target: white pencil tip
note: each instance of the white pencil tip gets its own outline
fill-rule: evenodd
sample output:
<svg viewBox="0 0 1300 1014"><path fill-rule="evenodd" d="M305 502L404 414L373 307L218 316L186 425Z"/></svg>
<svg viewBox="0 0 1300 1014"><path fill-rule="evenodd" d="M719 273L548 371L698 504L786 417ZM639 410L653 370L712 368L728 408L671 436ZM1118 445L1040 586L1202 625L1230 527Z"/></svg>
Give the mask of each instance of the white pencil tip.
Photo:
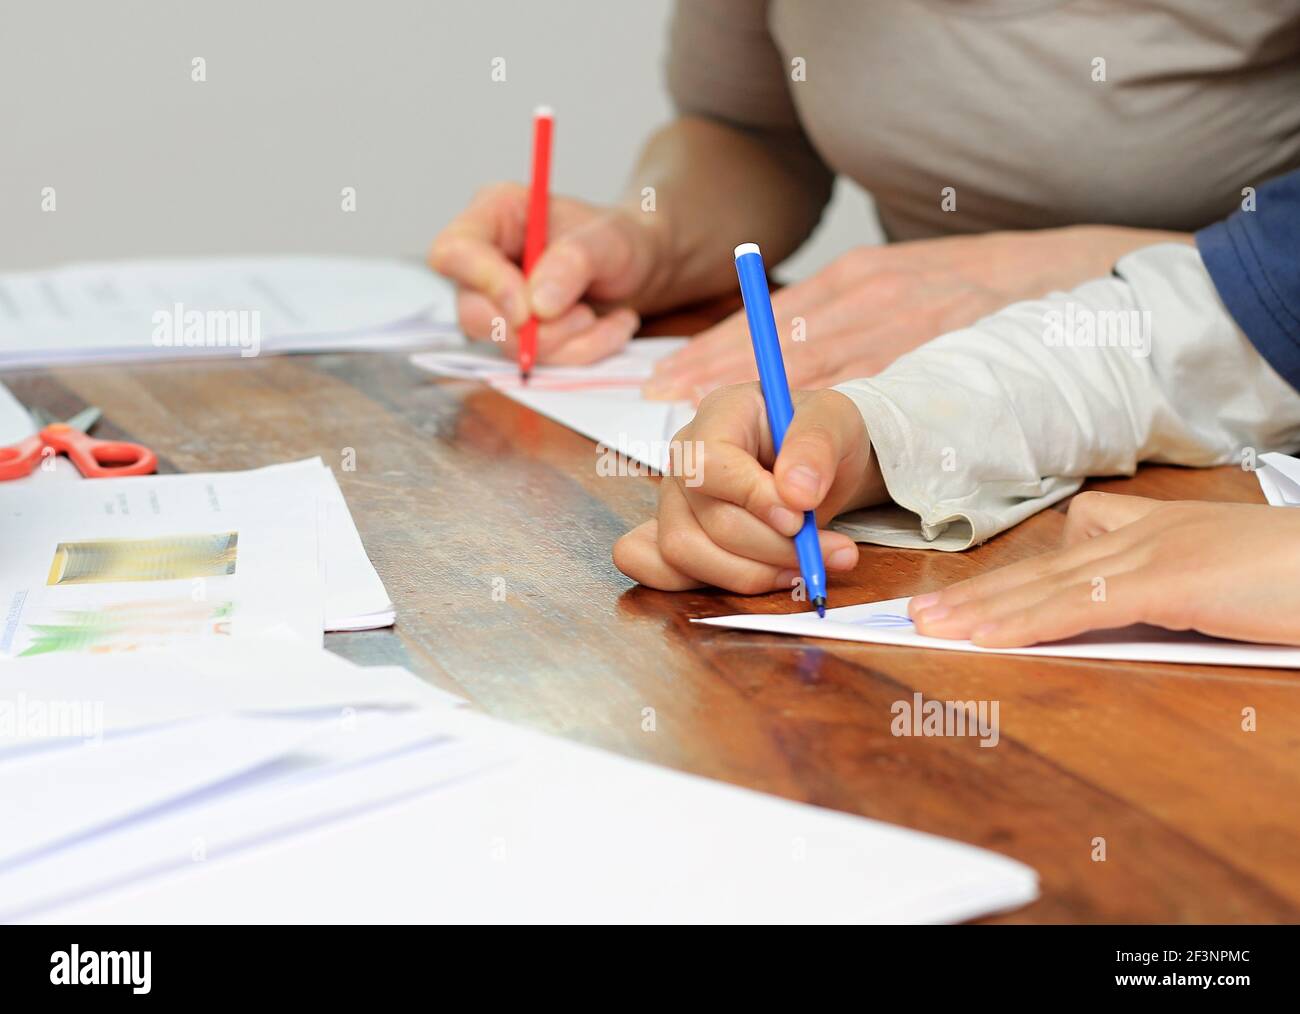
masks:
<svg viewBox="0 0 1300 1014"><path fill-rule="evenodd" d="M553 108L549 106L543 105L544 106L539 106L534 109L534 116L540 118L554 118L554 113Z"/></svg>
<svg viewBox="0 0 1300 1014"><path fill-rule="evenodd" d="M735 247L734 252L734 258L739 259L742 255L752 253L761 255L759 247L756 243L751 242L741 244Z"/></svg>

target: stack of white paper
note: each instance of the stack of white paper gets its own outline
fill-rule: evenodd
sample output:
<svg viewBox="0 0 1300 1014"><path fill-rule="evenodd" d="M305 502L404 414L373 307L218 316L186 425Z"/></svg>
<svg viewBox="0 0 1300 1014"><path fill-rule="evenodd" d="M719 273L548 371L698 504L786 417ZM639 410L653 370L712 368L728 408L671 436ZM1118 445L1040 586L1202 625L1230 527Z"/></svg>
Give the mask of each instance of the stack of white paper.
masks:
<svg viewBox="0 0 1300 1014"><path fill-rule="evenodd" d="M215 473L205 476L189 476L188 483L210 479L223 483L234 482L237 475L259 476L255 481L270 483L279 495L296 483L305 504L315 498L319 546L317 553L321 579L324 589L324 630L331 631L374 629L391 625L396 620L393 605L364 548L339 485L330 469L317 458L310 461L270 467L248 473ZM82 490L77 494L52 488L47 484L81 479L80 474L67 458L57 455L27 478L0 483L0 493L7 491L12 498L22 491L28 503L39 504L52 497L81 497L81 505L93 491ZM0 385L0 446L14 444L34 432L35 426L29 414L4 385ZM5 571L0 563L0 586L5 585ZM170 484L181 477L170 477L163 481Z"/></svg>
<svg viewBox="0 0 1300 1014"><path fill-rule="evenodd" d="M329 631L349 631L375 629L390 626L395 622L395 610L386 590L365 549L342 492L331 469L318 458L303 462L267 467L257 471L263 475L276 474L298 484L304 495L316 495L318 507L319 560L324 593L324 630Z"/></svg>
<svg viewBox="0 0 1300 1014"><path fill-rule="evenodd" d="M392 624L393 606L364 550L333 475L318 458L293 464L241 472L59 481L39 475L0 484L0 522L10 545L0 562L0 657L63 651L105 653L220 640L231 637L295 638L319 645L324 629L355 629Z"/></svg>
<svg viewBox="0 0 1300 1014"><path fill-rule="evenodd" d="M693 418L695 409L691 402L662 402L643 399L639 389L650 377L655 363L686 343L684 338L635 339L624 351L595 364L579 367L538 366L526 385L520 382L517 365L484 345L414 355L411 362L441 377L484 381L512 399L597 442L599 451L610 448L628 458L663 472L670 462L670 444L674 435Z"/></svg>
<svg viewBox="0 0 1300 1014"><path fill-rule="evenodd" d="M1300 459L1282 453L1271 452L1260 455L1256 471L1256 475L1268 503L1275 506L1300 506Z"/></svg>
<svg viewBox="0 0 1300 1014"><path fill-rule="evenodd" d="M316 257L263 257L230 259L210 258L98 263L0 275L0 368L201 355L258 355L268 353L430 346L457 340L454 292L450 284L419 265L395 260Z"/></svg>
<svg viewBox="0 0 1300 1014"><path fill-rule="evenodd" d="M359 667L330 652L307 650L298 642L227 638L211 642L200 652L176 648L133 654L102 655L91 660L62 653L46 654L0 665L0 703L11 707L8 713L0 712L0 760L21 750L77 746L149 727L225 714L275 714L299 711L334 711L349 708L414 707L460 700L415 678L399 667Z"/></svg>
<svg viewBox="0 0 1300 1014"><path fill-rule="evenodd" d="M0 667L0 821L7 830L0 844L0 918L6 920L114 885L226 853L410 794L417 789L482 769L504 756L489 741L471 749L428 727L420 709L441 708L454 699L398 669L364 670L325 652L289 643L246 641L225 643L201 654L172 651L88 660L49 655ZM386 764L417 752L425 762L391 774Z"/></svg>
<svg viewBox="0 0 1300 1014"><path fill-rule="evenodd" d="M431 921L933 922L961 920L1024 904L1036 895L1036 876L1019 863L969 846L656 768L511 727L445 704L445 697L404 672L363 670L318 650L245 641L227 646L225 657L196 664L189 653L159 652L136 672L116 660L56 658L20 661L0 670L0 725L20 707L24 723L78 699L103 702L103 726L88 746L65 737L38 748L30 735L0 751L0 921L278 922ZM179 685L170 692L163 684L169 667Z"/></svg>

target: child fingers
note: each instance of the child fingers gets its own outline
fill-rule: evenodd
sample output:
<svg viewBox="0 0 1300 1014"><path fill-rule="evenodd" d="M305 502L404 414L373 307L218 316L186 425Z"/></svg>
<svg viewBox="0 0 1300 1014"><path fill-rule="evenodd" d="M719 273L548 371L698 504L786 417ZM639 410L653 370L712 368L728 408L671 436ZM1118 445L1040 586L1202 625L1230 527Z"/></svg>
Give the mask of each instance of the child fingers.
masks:
<svg viewBox="0 0 1300 1014"><path fill-rule="evenodd" d="M679 477L678 482L691 493L692 501L698 503L705 499L736 506L767 526L774 536L792 537L802 525L802 515L783 504L776 493L773 477L746 449L724 441L701 440L695 450L695 468L690 478L692 486L685 486L685 480Z"/></svg>
<svg viewBox="0 0 1300 1014"><path fill-rule="evenodd" d="M1117 531L1065 548L1041 554L934 592L914 597L909 606L909 612L915 620L923 613L939 609L950 612L969 602L985 600L1006 595L1017 589L1028 586L1112 555L1128 544L1128 540Z"/></svg>
<svg viewBox="0 0 1300 1014"><path fill-rule="evenodd" d="M864 428L861 415L848 397L837 391L820 391L803 398L799 401L773 469L777 493L783 502L797 510L810 510L821 506L834 481L849 444Z"/></svg>
<svg viewBox="0 0 1300 1014"><path fill-rule="evenodd" d="M1088 491L1076 495L1070 502L1064 538L1065 544L1070 545L1087 540L1128 525L1143 518L1168 502L1142 497L1104 493L1099 491Z"/></svg>
<svg viewBox="0 0 1300 1014"><path fill-rule="evenodd" d="M798 569L799 563L794 544L791 538L781 534L740 506L703 495L688 488L684 494L700 526L714 543L732 554L785 569ZM856 542L841 533L823 530L819 532L822 555L828 569L846 571L856 566L859 555Z"/></svg>
<svg viewBox="0 0 1300 1014"><path fill-rule="evenodd" d="M1120 628L1143 621L1145 614L1143 580L1135 575L1128 575L1114 593L1098 598L1095 584L1090 581L1075 581L1061 586L1030 608L1011 609L993 616L972 631L970 639L979 647L1008 648L1062 640L1090 631Z"/></svg>
<svg viewBox="0 0 1300 1014"><path fill-rule="evenodd" d="M701 583L678 571L666 562L658 548L658 520L652 519L635 528L616 541L613 550L613 561L618 569L629 578L643 585L665 591L681 591L699 587Z"/></svg>
<svg viewBox="0 0 1300 1014"><path fill-rule="evenodd" d="M660 554L670 568L699 582L742 594L757 594L789 586L788 568L773 566L732 553L713 542L697 520L680 488L673 483L662 483L661 487L657 541Z"/></svg>
<svg viewBox="0 0 1300 1014"><path fill-rule="evenodd" d="M1131 554L1121 554L1093 561L1003 590L952 605L942 604L917 611L912 615L917 629L922 635L949 638L971 638L975 631L997 624L1014 615L1031 614L1067 590L1078 591L1078 605L1085 606L1106 601L1109 580L1141 565Z"/></svg>

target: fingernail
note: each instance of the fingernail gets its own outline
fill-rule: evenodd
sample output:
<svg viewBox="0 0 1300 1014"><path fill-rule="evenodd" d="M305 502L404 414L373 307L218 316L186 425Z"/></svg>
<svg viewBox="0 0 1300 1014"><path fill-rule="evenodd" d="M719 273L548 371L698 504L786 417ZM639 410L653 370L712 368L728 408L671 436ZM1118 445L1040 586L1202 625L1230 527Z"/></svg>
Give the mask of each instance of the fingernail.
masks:
<svg viewBox="0 0 1300 1014"><path fill-rule="evenodd" d="M797 533L802 524L802 516L797 513L782 506L773 506L769 514L769 522L772 527L784 535L792 536Z"/></svg>
<svg viewBox="0 0 1300 1014"><path fill-rule="evenodd" d="M626 328L629 332L629 336L634 336L636 332L641 327L641 317L636 311L629 309L620 312L626 319Z"/></svg>
<svg viewBox="0 0 1300 1014"><path fill-rule="evenodd" d="M575 333L586 330L592 326L597 320L595 312L589 307L584 304L578 306L570 316L572 329Z"/></svg>
<svg viewBox="0 0 1300 1014"><path fill-rule="evenodd" d="M796 581L800 579L800 572L793 570L783 570L778 573L776 580L778 586L785 587L793 587Z"/></svg>
<svg viewBox="0 0 1300 1014"><path fill-rule="evenodd" d="M970 640L975 643L988 638L995 633L998 628L998 624L990 622L982 625L976 628L970 636Z"/></svg>
<svg viewBox="0 0 1300 1014"><path fill-rule="evenodd" d="M652 400L676 400L675 387L669 380L658 378L652 378L642 387L642 393L645 398Z"/></svg>
<svg viewBox="0 0 1300 1014"><path fill-rule="evenodd" d="M851 547L842 547L831 554L826 561L828 566L834 569L847 569L854 564L856 557L855 549Z"/></svg>
<svg viewBox="0 0 1300 1014"><path fill-rule="evenodd" d="M502 300L501 307L508 323L517 327L522 325L528 318L528 310L526 302L517 292L512 291L505 294Z"/></svg>
<svg viewBox="0 0 1300 1014"><path fill-rule="evenodd" d="M562 292L559 286L555 283L543 280L534 285L531 291L531 302L534 309L539 316L550 318L558 315L564 308L562 304Z"/></svg>
<svg viewBox="0 0 1300 1014"><path fill-rule="evenodd" d="M785 476L788 483L812 496L816 496L820 491L821 484L819 475L809 467L800 465L791 469Z"/></svg>
<svg viewBox="0 0 1300 1014"><path fill-rule="evenodd" d="M950 608L943 606L937 606L923 611L917 614L917 622L927 624L939 621L949 616L951 612Z"/></svg>
<svg viewBox="0 0 1300 1014"><path fill-rule="evenodd" d="M939 597L939 593L928 593L914 597L911 601L911 608L914 613L917 613L928 608L938 601Z"/></svg>

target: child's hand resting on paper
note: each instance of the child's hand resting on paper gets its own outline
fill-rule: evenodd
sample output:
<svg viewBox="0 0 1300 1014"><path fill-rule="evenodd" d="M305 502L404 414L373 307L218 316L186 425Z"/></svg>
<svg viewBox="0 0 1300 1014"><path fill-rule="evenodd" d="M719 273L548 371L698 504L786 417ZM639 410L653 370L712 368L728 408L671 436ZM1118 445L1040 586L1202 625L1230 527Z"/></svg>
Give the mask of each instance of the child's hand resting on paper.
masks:
<svg viewBox="0 0 1300 1014"><path fill-rule="evenodd" d="M763 399L757 383L718 389L703 400L694 419L674 437L674 445L689 445L684 454L675 454L673 473L660 481L657 516L620 538L613 548L614 563L627 577L660 590L682 590L711 584L744 595L791 588L800 573L792 537L803 524L803 510L816 509L819 526L840 513L888 499L861 414L849 398L833 390L795 393L795 414L776 462ZM827 572L848 571L857 566L858 545L844 534L822 530L820 539Z"/></svg>
<svg viewBox="0 0 1300 1014"><path fill-rule="evenodd" d="M1088 492L1076 497L1070 507L1063 548L912 599L909 611L920 634L948 638L966 638L983 647L1016 647L1071 637L1090 630L1115 628L1140 623L1245 641L1300 645L1300 509L1256 505L1174 501Z"/></svg>

